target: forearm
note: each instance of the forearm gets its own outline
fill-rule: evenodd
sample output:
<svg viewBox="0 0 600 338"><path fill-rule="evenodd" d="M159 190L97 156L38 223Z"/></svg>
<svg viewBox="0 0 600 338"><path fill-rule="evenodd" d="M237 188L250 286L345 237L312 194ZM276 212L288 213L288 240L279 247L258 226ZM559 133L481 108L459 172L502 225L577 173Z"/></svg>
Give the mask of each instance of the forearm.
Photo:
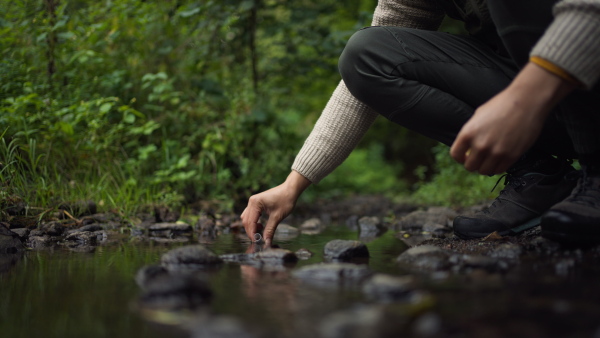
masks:
<svg viewBox="0 0 600 338"><path fill-rule="evenodd" d="M291 194L293 199L297 200L302 193L311 185L311 181L296 171L292 170L282 185L286 188L287 191Z"/></svg>

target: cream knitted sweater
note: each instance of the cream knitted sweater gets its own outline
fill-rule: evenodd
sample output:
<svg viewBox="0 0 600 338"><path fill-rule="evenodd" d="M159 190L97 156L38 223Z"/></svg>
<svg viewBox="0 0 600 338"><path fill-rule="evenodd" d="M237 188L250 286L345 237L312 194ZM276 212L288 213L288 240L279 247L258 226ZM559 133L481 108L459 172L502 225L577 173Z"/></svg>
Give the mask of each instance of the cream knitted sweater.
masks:
<svg viewBox="0 0 600 338"><path fill-rule="evenodd" d="M317 183L339 166L349 155L375 120L378 114L352 96L342 81L337 87L292 165L292 169L304 176L313 183ZM563 0L555 8L555 20L544 36L532 51L532 55L538 56L550 61L568 72L583 83L589 88L595 84L600 76L600 0ZM444 16L444 12L437 5L435 0L379 0L372 22L372 26L396 26L432 30L437 30Z"/></svg>

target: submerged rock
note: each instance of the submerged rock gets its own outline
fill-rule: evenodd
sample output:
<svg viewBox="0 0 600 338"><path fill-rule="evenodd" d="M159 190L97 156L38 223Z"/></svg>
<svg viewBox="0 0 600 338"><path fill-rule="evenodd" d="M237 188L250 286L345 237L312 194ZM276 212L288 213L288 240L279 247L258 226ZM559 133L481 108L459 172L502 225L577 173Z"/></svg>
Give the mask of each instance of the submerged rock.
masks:
<svg viewBox="0 0 600 338"><path fill-rule="evenodd" d="M8 226L4 223L0 223L0 254L12 254L23 251L24 247L19 235L9 230Z"/></svg>
<svg viewBox="0 0 600 338"><path fill-rule="evenodd" d="M170 251L164 254L161 258L161 264L168 269L175 268L186 268L203 267L216 266L221 264L224 261L211 251L201 245L194 245L192 246L184 246Z"/></svg>
<svg viewBox="0 0 600 338"><path fill-rule="evenodd" d="M275 248L277 249L270 249L255 253L253 258L267 264L277 264L294 263L298 261L298 258L295 253L288 250Z"/></svg>
<svg viewBox="0 0 600 338"><path fill-rule="evenodd" d="M362 290L364 294L370 298L378 301L391 302L408 298L416 288L414 279L409 276L402 276L402 277L383 274L376 274L364 283Z"/></svg>
<svg viewBox="0 0 600 338"><path fill-rule="evenodd" d="M311 258L314 254L314 253L309 250L305 248L300 248L302 249L298 249L295 253L296 255L299 259L304 260Z"/></svg>
<svg viewBox="0 0 600 338"><path fill-rule="evenodd" d="M357 265L349 263L322 263L320 264L308 265L300 268L292 272L293 276L305 282L320 284L359 284L372 275L372 271L365 265Z"/></svg>
<svg viewBox="0 0 600 338"><path fill-rule="evenodd" d="M363 243L359 241L349 240L338 240L333 240L327 243L324 248L324 254L327 259L338 260L348 260L356 258L369 258L369 252L367 246Z"/></svg>
<svg viewBox="0 0 600 338"><path fill-rule="evenodd" d="M433 245L423 245L421 246L413 247L407 250L398 256L397 261L400 264L412 269L431 271L437 271L447 269L451 266L449 258L452 254L448 251Z"/></svg>
<svg viewBox="0 0 600 338"><path fill-rule="evenodd" d="M378 217L373 216L369 217L370 216L366 216L359 219L358 223L360 230L361 235L366 234L376 234L381 232L385 230L381 221Z"/></svg>
<svg viewBox="0 0 600 338"><path fill-rule="evenodd" d="M297 262L298 258L295 253L288 250L277 248L272 248L254 253L243 253L225 254L219 256L223 261L241 264L252 265L260 267L277 266L289 265Z"/></svg>
<svg viewBox="0 0 600 338"><path fill-rule="evenodd" d="M220 316L210 315L208 316L203 316L194 320L195 324L192 330L192 338L252 338L256 335L251 334L245 326L236 318L228 316Z"/></svg>
<svg viewBox="0 0 600 338"><path fill-rule="evenodd" d="M145 285L145 289L139 300L141 306L148 308L174 311L181 310L194 310L203 305L207 304L212 298L212 292L203 280L193 275L177 275L163 274L155 278L149 279Z"/></svg>
<svg viewBox="0 0 600 338"><path fill-rule="evenodd" d="M327 338L352 338L375 337L398 337L400 332L399 325L403 325L408 319L397 316L399 318L393 318L382 305L370 305L353 308L349 310L339 311L325 317L319 325L319 332L322 337Z"/></svg>

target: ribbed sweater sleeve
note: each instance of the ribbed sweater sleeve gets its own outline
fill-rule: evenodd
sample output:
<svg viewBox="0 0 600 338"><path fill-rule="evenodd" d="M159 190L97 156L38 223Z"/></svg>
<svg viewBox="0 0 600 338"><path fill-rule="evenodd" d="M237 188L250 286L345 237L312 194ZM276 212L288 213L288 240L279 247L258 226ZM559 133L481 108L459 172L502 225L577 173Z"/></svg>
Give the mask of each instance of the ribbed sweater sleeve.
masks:
<svg viewBox="0 0 600 338"><path fill-rule="evenodd" d="M337 87L300 151L291 168L316 184L336 168L346 159L362 138L374 121L378 114L352 96L342 80ZM434 1L412 0L380 0L374 13L372 26L395 26L434 30L438 29L444 14Z"/></svg>
<svg viewBox="0 0 600 338"><path fill-rule="evenodd" d="M600 77L600 0L563 0L554 7L555 18L553 22L531 52L531 57L539 57L548 61L561 68L580 81L588 88L594 87Z"/></svg>

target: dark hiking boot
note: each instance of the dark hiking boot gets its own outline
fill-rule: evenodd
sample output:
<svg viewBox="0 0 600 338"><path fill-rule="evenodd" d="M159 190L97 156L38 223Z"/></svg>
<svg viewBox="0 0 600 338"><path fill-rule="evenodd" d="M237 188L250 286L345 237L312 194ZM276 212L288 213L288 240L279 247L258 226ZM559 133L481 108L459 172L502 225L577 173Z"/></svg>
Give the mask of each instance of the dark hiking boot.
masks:
<svg viewBox="0 0 600 338"><path fill-rule="evenodd" d="M527 170L509 170L505 176L505 187L490 206L470 217L464 216L457 216L453 222L454 234L463 239L482 238L496 231L500 236L514 235L536 226L540 224L542 214L554 205L569 196L576 184L579 173L569 163L561 162L552 174L533 172L527 172Z"/></svg>
<svg viewBox="0 0 600 338"><path fill-rule="evenodd" d="M541 224L542 236L550 239L569 244L596 244L600 243L600 171L593 173L584 166L583 174L572 193L563 201L557 204L551 208L543 215Z"/></svg>

